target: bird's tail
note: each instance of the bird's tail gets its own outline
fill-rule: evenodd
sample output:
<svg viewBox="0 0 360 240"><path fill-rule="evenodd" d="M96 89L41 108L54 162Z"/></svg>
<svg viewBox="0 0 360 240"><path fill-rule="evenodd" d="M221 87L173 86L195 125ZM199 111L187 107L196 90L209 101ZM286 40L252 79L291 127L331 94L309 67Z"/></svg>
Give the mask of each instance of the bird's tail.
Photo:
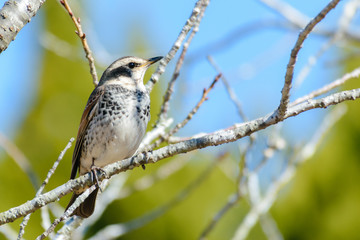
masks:
<svg viewBox="0 0 360 240"><path fill-rule="evenodd" d="M76 209L74 211L71 215L71 216L76 215L85 218L89 217L94 211L96 199L98 191L99 188L96 188L85 200L84 202L80 204L80 206ZM74 192L68 205L65 211L70 207L81 194L77 194Z"/></svg>

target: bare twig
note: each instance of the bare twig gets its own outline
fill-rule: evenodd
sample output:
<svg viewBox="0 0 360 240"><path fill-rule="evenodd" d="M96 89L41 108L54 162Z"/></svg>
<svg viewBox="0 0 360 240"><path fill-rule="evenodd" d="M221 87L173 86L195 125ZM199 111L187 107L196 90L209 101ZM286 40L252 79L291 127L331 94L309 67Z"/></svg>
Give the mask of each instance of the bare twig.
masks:
<svg viewBox="0 0 360 240"><path fill-rule="evenodd" d="M230 128L220 130L210 134L197 138L192 139L163 147L146 154L140 153L132 157L108 165L103 168L105 174L98 174L99 181L103 180L106 176L110 177L114 175L146 164L155 163L163 159L176 155L211 146L217 146L226 143L233 142L237 140L250 135L277 123L281 121L276 116L277 110L267 115L245 123L237 124ZM19 206L10 209L4 212L0 213L0 225L11 222L36 210L51 202L59 200L60 198L73 191L83 189L93 184L90 174L86 174L75 179L70 180L66 183ZM301 104L289 108L284 118L289 118L295 116L312 109L323 108L338 104L345 101L354 100L360 98L360 88L335 93L320 99L311 99Z"/></svg>
<svg viewBox="0 0 360 240"><path fill-rule="evenodd" d="M188 33L197 21L200 14L205 11L210 1L211 0L198 0L194 7L190 16L187 20L180 33L178 37L170 50L166 56L161 60L157 69L150 79L147 83L146 85L146 89L150 92L158 80L161 74L164 73L165 69L167 65L174 57Z"/></svg>
<svg viewBox="0 0 360 240"><path fill-rule="evenodd" d="M243 121L248 121L248 119L243 111L241 103L238 99L234 91L231 87L229 83L218 65L216 63L212 56L208 55L207 58L210 63L218 73L221 73L221 79L225 87L230 98L234 104L237 109L239 115Z"/></svg>
<svg viewBox="0 0 360 240"><path fill-rule="evenodd" d="M55 171L60 162L63 158L66 152L71 146L71 145L74 140L72 137L64 149L60 154L58 158L54 163L52 167L49 171L45 179L40 187L36 193L36 197L40 195L44 189L49 180ZM25 228L30 218L31 214L31 213L27 215L26 215L23 220L20 226L20 228L18 236L18 240L21 239L22 239L22 237L25 232Z"/></svg>
<svg viewBox="0 0 360 240"><path fill-rule="evenodd" d="M175 161L171 161L164 165L160 166L154 174L150 175L146 175L140 179L136 180L132 186L126 187L121 191L119 198L121 199L129 196L135 192L138 191L142 191L148 189L156 183L167 178L185 167L188 162L190 161L191 157L187 156L187 157Z"/></svg>
<svg viewBox="0 0 360 240"><path fill-rule="evenodd" d="M202 96L200 100L197 104L190 112L184 120L180 123L179 123L171 130L159 139L153 144L152 143L151 149L153 149L159 146L163 141L167 141L169 138L169 137L173 135L186 125L192 118L195 113L196 115L196 113L205 100L207 100L207 96L208 94L213 88L216 82L220 79L221 75L222 74L218 74L215 78L211 84L208 89L204 89L203 92Z"/></svg>
<svg viewBox="0 0 360 240"><path fill-rule="evenodd" d="M86 57L88 60L90 68L90 72L93 79L93 83L96 87L98 83L98 78L95 65L93 56L89 46L87 42L85 33L82 30L82 28L80 22L80 18L76 18L71 9L67 1L68 0L60 0L60 2L64 7L70 16L77 30L76 33L79 37L83 46L83 48L85 52Z"/></svg>
<svg viewBox="0 0 360 240"><path fill-rule="evenodd" d="M309 57L307 63L300 71L297 77L294 82L295 87L299 87L309 73L312 67L316 64L318 59L332 46L339 43L344 38L345 34L348 30L351 22L355 15L358 9L360 4L360 0L353 0L346 3L344 7L342 15L339 19L338 28L330 39L322 45L315 55Z"/></svg>
<svg viewBox="0 0 360 240"><path fill-rule="evenodd" d="M171 118L168 119L163 121L158 124L157 127L152 129L151 131L147 132L142 141L138 149L138 152L145 151L143 150L150 149L149 144L154 140L160 136L165 134L166 129L173 123L173 119Z"/></svg>
<svg viewBox="0 0 360 240"><path fill-rule="evenodd" d="M268 211L276 199L277 195L282 187L284 187L296 174L296 170L299 164L309 159L315 152L321 140L327 132L340 118L344 115L345 111L343 106L337 107L325 117L323 123L317 132L313 136L311 140L304 146L298 155L293 163L288 165L288 166L275 182L271 184L271 185L266 192L265 196L255 204L252 207L238 228L233 238L235 240L245 239L252 228L256 223L260 216Z"/></svg>
<svg viewBox="0 0 360 240"><path fill-rule="evenodd" d="M201 9L200 13L197 18L193 28L187 40L183 45L183 49L176 64L174 72L171 79L168 84L168 87L163 98L164 99L161 108L156 125L160 122L165 121L163 120L167 118L167 113L169 109L169 102L172 94L174 90L175 81L176 81L180 73L184 60L186 54L191 42L193 38L196 34L198 32L200 23L204 15L206 8L207 5L203 5Z"/></svg>
<svg viewBox="0 0 360 240"><path fill-rule="evenodd" d="M207 96L212 89L220 78L222 74L218 74L213 81L209 87L209 88L203 90L203 92L202 96L200 100L197 104L187 116L183 121L175 126L169 133L170 136L174 134L180 129L186 125L192 118L195 113L196 115L196 113L205 100L207 100Z"/></svg>
<svg viewBox="0 0 360 240"><path fill-rule="evenodd" d="M97 186L96 185L92 185L92 186L84 191L74 202L64 213L60 218L55 219L51 226L43 233L35 239L37 240L41 240L47 237L51 233L52 233L57 225L61 222L68 218L77 207L79 207L82 202L84 202L87 197L95 190ZM78 218L76 215L74 218Z"/></svg>
<svg viewBox="0 0 360 240"><path fill-rule="evenodd" d="M175 160L169 162L159 167L154 174L147 175L137 180L130 186L124 186L127 178L126 174L117 175L116 178L112 178L108 186L103 193L98 196L97 203L95 211L91 217L87 219L81 227L75 232L74 239L82 239L89 227L90 226L98 221L105 209L105 208L115 200L123 199L138 191L143 191L151 187L160 181L166 179L171 175L181 170L187 163L192 158L188 156L185 158L179 158ZM73 222L70 218L62 228L66 228Z"/></svg>
<svg viewBox="0 0 360 240"><path fill-rule="evenodd" d="M284 240L284 238L281 233L276 223L276 222L269 213L264 213L266 214L261 215L259 219L260 224L263 230L263 231L267 237L267 239L276 240Z"/></svg>
<svg viewBox="0 0 360 240"><path fill-rule="evenodd" d="M223 158L219 157L217 160L212 163L193 181L181 191L172 199L166 203L159 207L149 212L138 218L128 222L120 224L116 224L110 225L99 231L96 235L91 238L91 240L101 240L105 238L110 239L117 238L129 232L139 228L145 225L164 214L170 209L174 207L185 199L202 183L207 179L214 168L217 162Z"/></svg>
<svg viewBox="0 0 360 240"><path fill-rule="evenodd" d="M218 213L214 216L210 222L205 228L201 234L199 238L201 240L205 240L208 235L214 228L219 221L228 211L229 210L238 203L240 199L240 195L238 194L234 194L230 196L228 201Z"/></svg>
<svg viewBox="0 0 360 240"><path fill-rule="evenodd" d="M292 83L294 70L295 65L298 54L301 48L304 41L313 29L329 12L331 10L336 7L340 0L332 0L316 17L309 22L309 23L299 35L294 47L291 52L290 58L288 63L286 72L284 85L282 91L282 95L278 109L277 117L282 120L286 114L288 106L290 95L290 91Z"/></svg>
<svg viewBox="0 0 360 240"><path fill-rule="evenodd" d="M73 232L81 226L84 226L83 221L83 219L79 217L71 217L62 228L58 231L53 239L54 240L60 240L77 239L81 239L83 238L78 238L74 236Z"/></svg>
<svg viewBox="0 0 360 240"><path fill-rule="evenodd" d="M304 96L297 99L293 102L289 104L289 106L293 106L303 102L321 95L328 92L337 87L341 85L342 85L349 80L354 78L358 78L360 75L360 66L349 73L347 73L342 77L328 84L321 88L314 91L309 94Z"/></svg>
<svg viewBox="0 0 360 240"><path fill-rule="evenodd" d="M239 176L237 177L238 191L232 195L230 197L228 201L217 213L209 223L203 231L199 239L205 240L206 238L225 214L237 204L242 197L246 194L246 191L241 191L243 185L250 181L251 176L254 176L255 173L259 171L260 167L268 160L271 154L264 152L264 156L262 160L258 166L251 172L244 166L246 161L246 157L248 153L251 149L255 141L251 141L245 149L245 151L241 151L240 161L239 166ZM273 149L271 150L279 149L283 148L283 140L276 137L276 139L269 142L268 149ZM242 177L245 177L245 181L241 182ZM247 192L250 193L248 188ZM265 151L268 152L270 151Z"/></svg>

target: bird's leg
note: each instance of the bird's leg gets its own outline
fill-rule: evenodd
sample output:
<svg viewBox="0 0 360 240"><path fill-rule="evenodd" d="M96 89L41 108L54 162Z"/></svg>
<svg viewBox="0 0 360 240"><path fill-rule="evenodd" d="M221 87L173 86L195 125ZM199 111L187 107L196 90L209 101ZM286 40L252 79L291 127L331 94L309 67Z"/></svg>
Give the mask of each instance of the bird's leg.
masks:
<svg viewBox="0 0 360 240"><path fill-rule="evenodd" d="M149 149L145 148L142 152L143 156L144 154L145 162L148 163L149 153L152 153L152 149ZM146 170L145 164L140 165L142 166L143 170Z"/></svg>
<svg viewBox="0 0 360 240"><path fill-rule="evenodd" d="M100 185L97 175L97 171L99 171L104 174L106 174L104 170L101 168L94 165L91 166L91 171L92 181L96 183L97 187L99 188L102 193L103 191Z"/></svg>

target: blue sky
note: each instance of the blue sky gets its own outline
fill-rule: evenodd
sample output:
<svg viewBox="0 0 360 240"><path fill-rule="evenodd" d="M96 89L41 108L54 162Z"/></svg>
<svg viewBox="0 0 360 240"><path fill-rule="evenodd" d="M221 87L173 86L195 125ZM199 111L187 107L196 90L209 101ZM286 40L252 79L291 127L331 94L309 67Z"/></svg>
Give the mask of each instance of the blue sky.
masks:
<svg viewBox="0 0 360 240"><path fill-rule="evenodd" d="M152 49L144 53L144 58L166 54L172 45L189 15L195 3L193 0L175 1L158 0L154 1L104 1L88 0L83 2L81 15L83 28L98 63L105 65L124 55L135 55L131 47L133 28L137 26L142 31L141 37ZM256 118L274 110L279 102L287 62L298 33L278 28L268 28L242 37L218 52L210 53L221 68L244 106L244 110L250 119ZM208 87L216 73L206 60L206 54L199 54L198 50L232 32L255 21L264 20L283 19L279 15L256 0L245 1L229 0L227 1L211 1L200 27L200 31L195 37L188 53L189 58L197 56L198 60L182 72L176 87L175 102L172 106L173 114L177 120L183 119L199 99L204 87ZM0 120L0 131L11 137L21 122L36 95L39 60L43 50L39 42L41 34L42 15L41 10L36 17L22 30L16 39L0 57L0 70L2 74L2 86L0 90L0 110L3 114ZM199 132L209 132L232 125L240 120L221 83L218 83L205 103L191 122L179 134L188 135ZM336 50L333 48L319 59L319 63L314 67L302 87L292 94L299 97L333 80L341 75L339 69L329 67L328 63L337 59ZM304 138L315 129L323 114L319 109L288 121L286 127L288 135L297 134L300 138ZM300 53L294 76L327 39L312 35L305 43ZM295 0L287 2L312 19L329 1L324 0L310 1ZM331 29L337 24L336 20L344 7L345 0L320 24ZM167 72L160 81L168 81L173 70L174 64L168 65ZM298 124L307 125L305 130L299 131ZM75 1L69 1L73 6L73 11L77 12ZM59 12L63 10L59 4Z"/></svg>

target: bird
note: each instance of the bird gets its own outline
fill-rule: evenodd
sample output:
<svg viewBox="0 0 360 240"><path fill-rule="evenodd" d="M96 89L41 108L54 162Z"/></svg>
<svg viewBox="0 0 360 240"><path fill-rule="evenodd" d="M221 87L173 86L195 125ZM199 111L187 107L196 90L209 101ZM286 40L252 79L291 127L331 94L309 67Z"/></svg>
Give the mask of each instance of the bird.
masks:
<svg viewBox="0 0 360 240"><path fill-rule="evenodd" d="M130 56L126 56L114 61L103 73L98 84L92 92L88 100L80 122L75 146L72 158L72 167L70 179L74 179L77 175L77 172L80 176L91 172L96 179L96 171L111 163L131 157L132 157L137 150L145 133L150 117L150 98L149 93L145 87L143 81L145 73L150 66L163 58L160 56L146 59ZM85 218L91 216L94 210L97 193L100 187L97 182L97 187L73 212L71 216L75 215ZM86 189L82 189L74 192L66 209L67 210L82 193Z"/></svg>

